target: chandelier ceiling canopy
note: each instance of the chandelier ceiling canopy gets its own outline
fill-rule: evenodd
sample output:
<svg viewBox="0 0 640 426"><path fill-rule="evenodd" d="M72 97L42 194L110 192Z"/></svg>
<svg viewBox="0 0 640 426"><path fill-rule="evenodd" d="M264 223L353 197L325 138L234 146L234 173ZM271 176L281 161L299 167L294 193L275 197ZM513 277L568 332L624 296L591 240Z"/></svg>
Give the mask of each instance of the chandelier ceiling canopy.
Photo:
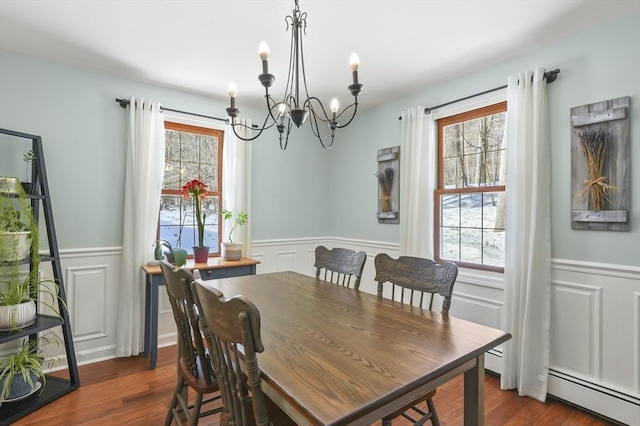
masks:
<svg viewBox="0 0 640 426"><path fill-rule="evenodd" d="M349 60L352 73L352 83L347 87L355 101L338 113L339 105L336 98L331 101L329 114L320 100L316 97L310 95L307 88L302 37L306 33L307 13L299 11L298 0L295 0L295 7L291 15L286 16L287 30L291 29L291 42L288 73L283 97L279 101L273 98L269 90L275 80L275 76L269 73L268 57L270 52L267 45L264 41L259 44L259 55L262 62L262 73L257 77L264 87L267 112L264 122L258 127L256 136L246 138L238 133L238 127L249 127L236 121L239 111L236 107L236 101L237 89L234 83L229 84L230 107L226 109L228 115L231 119L231 125L236 137L246 141L256 139L265 130L275 126L279 134L280 148L285 151L293 124L299 127L309 120L312 131L325 149L329 149L333 144L335 130L345 127L351 123L357 113L358 99L362 86L358 81L359 58L354 52ZM341 119L346 121L341 123Z"/></svg>

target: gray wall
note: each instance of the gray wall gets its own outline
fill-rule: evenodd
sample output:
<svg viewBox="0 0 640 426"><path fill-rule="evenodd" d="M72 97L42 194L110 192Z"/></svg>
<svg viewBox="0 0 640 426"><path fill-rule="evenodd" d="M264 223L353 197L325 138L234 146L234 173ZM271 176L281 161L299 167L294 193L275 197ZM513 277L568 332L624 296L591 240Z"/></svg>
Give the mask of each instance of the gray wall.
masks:
<svg viewBox="0 0 640 426"><path fill-rule="evenodd" d="M640 15L634 14L541 48L500 64L470 73L464 77L419 91L412 95L393 100L377 108L361 113L351 126L340 133L331 162L330 205L335 207L330 210L331 217L330 228L332 236L381 241L399 241L399 225L379 225L375 217L377 190L375 177L377 149L400 145L401 122L397 119L402 111L410 107L435 105L506 84L506 76L543 66L548 70L560 67L561 71L556 82L548 86L549 121L552 150L552 254L554 258L625 265L640 266ZM575 231L571 229L570 214L571 199L570 186L570 141L571 137L570 108L623 96L631 96L631 129L632 159L630 232ZM365 85L373 85L377 82L366 82L366 70L363 69L361 79ZM366 86L361 96L366 96Z"/></svg>

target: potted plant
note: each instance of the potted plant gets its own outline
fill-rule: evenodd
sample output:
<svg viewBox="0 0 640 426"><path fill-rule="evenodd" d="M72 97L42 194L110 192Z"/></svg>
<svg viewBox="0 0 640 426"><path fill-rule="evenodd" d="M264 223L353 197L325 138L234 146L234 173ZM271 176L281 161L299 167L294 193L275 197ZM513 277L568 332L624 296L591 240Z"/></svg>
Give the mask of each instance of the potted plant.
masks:
<svg viewBox="0 0 640 426"><path fill-rule="evenodd" d="M9 402L13 400L18 400L35 393L40 389L45 382L46 378L43 368L44 361L53 362L56 358L46 358L42 348L53 340L43 335L37 339L27 339L23 340L22 345L12 354L7 357L0 358L0 405L4 402Z"/></svg>
<svg viewBox="0 0 640 426"><path fill-rule="evenodd" d="M204 225L206 217L206 213L202 211L202 202L208 194L206 184L197 179L193 179L182 185L180 193L185 198L192 198L194 205L194 215L197 221L198 241L198 245L193 247L194 259L194 263L206 263L207 261L209 250L209 246L204 246Z"/></svg>
<svg viewBox="0 0 640 426"><path fill-rule="evenodd" d="M18 191L18 187L21 186L20 180L16 177L0 176L0 193L7 194L16 194Z"/></svg>
<svg viewBox="0 0 640 426"><path fill-rule="evenodd" d="M19 188L23 186L19 178L15 177L5 176L0 176L0 194L19 194ZM34 150L30 150L25 154L23 154L23 159L25 163L25 177L24 182L28 182L31 176L31 165L35 158Z"/></svg>
<svg viewBox="0 0 640 426"><path fill-rule="evenodd" d="M227 242L222 242L222 257L228 260L239 260L242 256L242 243L233 243L232 236L233 232L239 227L248 223L248 214L244 212L239 212L234 219L234 215L231 211L223 209L220 214L224 220L229 220L232 224L228 235L229 241Z"/></svg>
<svg viewBox="0 0 640 426"><path fill-rule="evenodd" d="M28 224L28 220L23 219L23 212L5 200L0 205L0 261L11 262L23 260L28 256L31 245L31 230Z"/></svg>
<svg viewBox="0 0 640 426"><path fill-rule="evenodd" d="M53 315L60 317L60 313L55 302L65 302L59 297L58 285L55 280L39 278L38 269L34 268L29 275L23 278L17 270L4 271L0 278L0 331L15 331L32 325L36 321L37 311L35 301L36 293L41 304L49 309Z"/></svg>

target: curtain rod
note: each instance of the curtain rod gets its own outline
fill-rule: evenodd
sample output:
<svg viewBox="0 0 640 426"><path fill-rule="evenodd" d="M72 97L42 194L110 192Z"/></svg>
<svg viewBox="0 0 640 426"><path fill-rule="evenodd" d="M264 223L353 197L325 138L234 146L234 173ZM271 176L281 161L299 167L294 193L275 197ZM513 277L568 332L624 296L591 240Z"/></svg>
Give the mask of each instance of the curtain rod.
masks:
<svg viewBox="0 0 640 426"><path fill-rule="evenodd" d="M509 87L506 85L498 87L464 97L451 101L438 105L431 107L427 107L423 110L425 114L430 114L432 110L434 110L455 103L476 97L489 93L503 89ZM551 71L545 72L543 77L546 79L547 84L553 83L557 78L557 76L560 72L559 68ZM401 116L397 119L402 120Z"/></svg>
<svg viewBox="0 0 640 426"><path fill-rule="evenodd" d="M225 118L225 119L221 118L194 113L180 110L173 109L161 106L160 109L161 112L166 111L176 112L179 113L211 119L226 122L224 123L229 124L229 120ZM116 98L115 101L119 103L122 108L126 108L130 101L126 99Z"/></svg>

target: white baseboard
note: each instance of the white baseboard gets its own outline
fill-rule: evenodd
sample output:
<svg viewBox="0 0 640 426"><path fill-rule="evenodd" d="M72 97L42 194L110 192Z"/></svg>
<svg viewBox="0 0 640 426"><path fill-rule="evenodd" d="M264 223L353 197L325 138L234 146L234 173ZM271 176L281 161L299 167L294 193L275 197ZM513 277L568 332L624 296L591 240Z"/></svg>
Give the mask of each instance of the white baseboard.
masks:
<svg viewBox="0 0 640 426"><path fill-rule="evenodd" d="M557 371L550 370L548 381L548 394L590 411L626 425L640 425L640 399L635 395L619 391Z"/></svg>

